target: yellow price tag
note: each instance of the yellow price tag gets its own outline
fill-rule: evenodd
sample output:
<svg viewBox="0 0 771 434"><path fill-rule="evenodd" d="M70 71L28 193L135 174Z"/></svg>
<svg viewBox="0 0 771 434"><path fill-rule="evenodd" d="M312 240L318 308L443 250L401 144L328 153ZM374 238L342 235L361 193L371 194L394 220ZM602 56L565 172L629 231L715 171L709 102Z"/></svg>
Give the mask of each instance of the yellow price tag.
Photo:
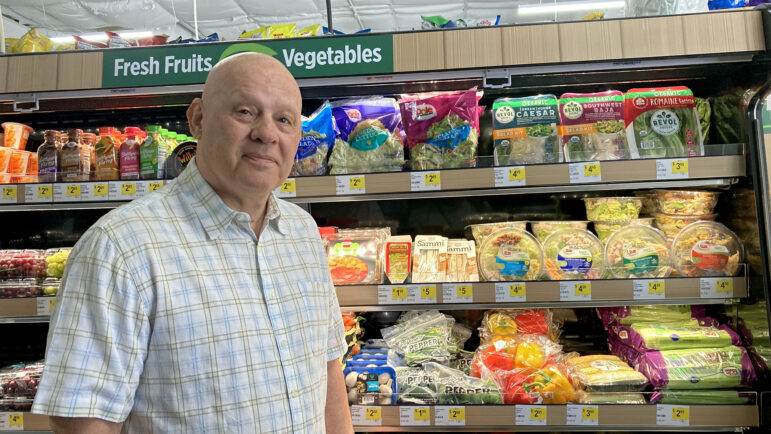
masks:
<svg viewBox="0 0 771 434"><path fill-rule="evenodd" d="M456 291L457 297L470 298L474 297L473 296L473 286L469 285L459 285L456 287Z"/></svg>
<svg viewBox="0 0 771 434"><path fill-rule="evenodd" d="M688 160L676 160L671 162L671 172L674 174L681 174L685 173L687 174L689 170Z"/></svg>
<svg viewBox="0 0 771 434"><path fill-rule="evenodd" d="M439 185L441 184L440 173L427 173L424 177L424 184L428 186L429 185Z"/></svg>
<svg viewBox="0 0 771 434"><path fill-rule="evenodd" d="M585 177L596 176L600 176L601 174L601 167L600 163L589 163L584 165L584 175Z"/></svg>
<svg viewBox="0 0 771 434"><path fill-rule="evenodd" d="M406 299L408 294L408 291L406 287L405 287L399 286L401 287L393 287L392 290L392 298L395 299Z"/></svg>
<svg viewBox="0 0 771 434"><path fill-rule="evenodd" d="M121 186L121 194L124 195L135 195L136 193L136 184L134 183L123 183Z"/></svg>
<svg viewBox="0 0 771 434"><path fill-rule="evenodd" d="M18 190L17 186L4 186L2 192L2 197L6 199L15 199L17 198Z"/></svg>
<svg viewBox="0 0 771 434"><path fill-rule="evenodd" d="M53 311L55 303L55 298L51 298L49 301L49 311Z"/></svg>
<svg viewBox="0 0 771 434"><path fill-rule="evenodd" d="M421 286L420 292L421 294L421 298L436 298L436 287L434 286Z"/></svg>
<svg viewBox="0 0 771 434"><path fill-rule="evenodd" d="M94 196L107 196L109 192L108 185L109 184L103 183L97 183L99 184L94 184L93 187Z"/></svg>
<svg viewBox="0 0 771 434"><path fill-rule="evenodd" d="M414 411L414 420L419 421L426 421L430 420L430 410L427 408L415 408Z"/></svg>
<svg viewBox="0 0 771 434"><path fill-rule="evenodd" d="M9 415L9 425L12 427L19 427L23 428L24 423L23 422L23 413L12 413L10 414Z"/></svg>
<svg viewBox="0 0 771 434"><path fill-rule="evenodd" d="M583 409L582 407L581 415L582 419L587 420L598 420L598 408L590 407L584 407Z"/></svg>
<svg viewBox="0 0 771 434"><path fill-rule="evenodd" d="M363 176L357 176L355 177L350 177L349 180L349 186L351 190L354 190L365 189L365 177Z"/></svg>
<svg viewBox="0 0 771 434"><path fill-rule="evenodd" d="M50 185L46 185L42 186L38 186L38 191L37 189L38 197L39 198L48 198L52 197L52 189Z"/></svg>
<svg viewBox="0 0 771 434"><path fill-rule="evenodd" d="M721 293L733 293L733 283L732 279L718 279L716 282L716 292Z"/></svg>
<svg viewBox="0 0 771 434"><path fill-rule="evenodd" d="M533 420L546 420L547 416L547 412L546 408L540 407L533 407L535 408L530 408L530 419Z"/></svg>
<svg viewBox="0 0 771 434"><path fill-rule="evenodd" d="M574 286L574 292L576 296L580 296L591 295L591 283L576 283Z"/></svg>
<svg viewBox="0 0 771 434"><path fill-rule="evenodd" d="M148 191L151 193L158 190L163 186L163 182L160 182L156 181L154 182L150 182L148 187Z"/></svg>
<svg viewBox="0 0 771 434"><path fill-rule="evenodd" d="M517 168L513 169L509 169L509 180L512 181L522 181L526 179L526 175L525 168Z"/></svg>
<svg viewBox="0 0 771 434"><path fill-rule="evenodd" d="M368 407L366 408L365 409L365 419L367 420L376 421L381 420L382 415L381 414L381 409L379 408L372 408Z"/></svg>
<svg viewBox="0 0 771 434"><path fill-rule="evenodd" d="M526 285L522 283L520 284L513 284L509 285L509 292L511 297L525 297L526 295Z"/></svg>
<svg viewBox="0 0 771 434"><path fill-rule="evenodd" d="M296 192L296 182L293 178L292 180L286 180L281 184L280 191L282 193L292 193Z"/></svg>
<svg viewBox="0 0 771 434"><path fill-rule="evenodd" d="M652 282L648 282L648 293L651 294L664 294L665 292L665 282L663 281L650 281Z"/></svg>
<svg viewBox="0 0 771 434"><path fill-rule="evenodd" d="M689 420L690 416L690 410L689 408L679 407L675 407L673 408L672 409L672 419L674 420L681 421L685 421Z"/></svg>
<svg viewBox="0 0 771 434"><path fill-rule="evenodd" d="M80 184L71 184L66 186L66 190L65 193L67 197L80 197L81 193L81 188Z"/></svg>
<svg viewBox="0 0 771 434"><path fill-rule="evenodd" d="M450 408L449 411L449 420L460 421L465 421L465 408L460 407L462 408Z"/></svg>

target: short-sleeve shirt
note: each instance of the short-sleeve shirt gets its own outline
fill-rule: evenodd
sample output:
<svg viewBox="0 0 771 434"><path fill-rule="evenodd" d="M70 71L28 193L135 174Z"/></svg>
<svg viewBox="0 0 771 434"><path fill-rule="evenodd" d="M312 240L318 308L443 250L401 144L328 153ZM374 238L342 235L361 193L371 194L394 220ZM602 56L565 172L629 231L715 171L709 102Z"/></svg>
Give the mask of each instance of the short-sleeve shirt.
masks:
<svg viewBox="0 0 771 434"><path fill-rule="evenodd" d="M149 433L216 432L323 432L328 362L342 356L346 349L340 312L318 230L311 216L297 206L270 195L265 225L258 238L250 228L250 215L230 209L202 177L193 159L183 173L160 190L108 213L86 232L71 252L51 321L46 364L32 411L59 417L93 417L124 423L123 432Z"/></svg>

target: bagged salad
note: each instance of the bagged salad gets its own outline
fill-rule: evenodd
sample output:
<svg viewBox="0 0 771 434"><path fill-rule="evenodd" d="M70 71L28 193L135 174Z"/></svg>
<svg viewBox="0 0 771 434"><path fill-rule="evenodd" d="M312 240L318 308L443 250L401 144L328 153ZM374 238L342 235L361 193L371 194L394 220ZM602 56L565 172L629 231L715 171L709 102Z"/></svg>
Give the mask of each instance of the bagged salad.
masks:
<svg viewBox="0 0 771 434"><path fill-rule="evenodd" d="M630 158L626 136L624 132L624 97L621 91L610 90L605 92L593 93L567 93L560 96L559 105L560 125L559 129L564 149L565 161L616 160Z"/></svg>
<svg viewBox="0 0 771 434"><path fill-rule="evenodd" d="M372 97L361 99L350 99L331 102L337 136L328 163L331 175L354 173L387 172L401 171L404 164L404 147L401 132L401 114L394 98Z"/></svg>
<svg viewBox="0 0 771 434"><path fill-rule="evenodd" d="M326 164L327 155L335 140L335 126L330 103L325 103L308 118L303 117L302 124L302 134L290 176L303 176L324 175L327 169Z"/></svg>
<svg viewBox="0 0 771 434"><path fill-rule="evenodd" d="M493 104L493 119L494 163L500 166L522 164L555 163L561 161L562 151L557 128L560 122L558 99L553 95L539 95L523 98L498 98Z"/></svg>
<svg viewBox="0 0 771 434"><path fill-rule="evenodd" d="M410 152L411 170L431 170L447 168L475 167L479 134L479 115L481 111L477 104L483 93L474 89L460 92L441 92L425 94L405 95L400 103L401 112Z"/></svg>
<svg viewBox="0 0 771 434"><path fill-rule="evenodd" d="M632 158L665 158L699 156L704 154L703 141L698 112L692 91L683 85L669 88L653 88L631 89L627 92L624 103L626 126L626 134Z"/></svg>

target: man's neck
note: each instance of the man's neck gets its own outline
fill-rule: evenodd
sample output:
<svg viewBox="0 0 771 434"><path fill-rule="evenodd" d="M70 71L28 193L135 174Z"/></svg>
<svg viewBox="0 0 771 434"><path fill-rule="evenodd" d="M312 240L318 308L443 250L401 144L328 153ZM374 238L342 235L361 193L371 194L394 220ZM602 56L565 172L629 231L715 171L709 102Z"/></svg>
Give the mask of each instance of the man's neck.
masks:
<svg viewBox="0 0 771 434"><path fill-rule="evenodd" d="M247 195L238 195L228 189L219 183L217 178L210 173L206 167L197 166L202 176L227 206L236 211L247 213L250 217L250 226L256 236L259 236L263 226L267 210L268 199L271 193L263 194L259 192Z"/></svg>

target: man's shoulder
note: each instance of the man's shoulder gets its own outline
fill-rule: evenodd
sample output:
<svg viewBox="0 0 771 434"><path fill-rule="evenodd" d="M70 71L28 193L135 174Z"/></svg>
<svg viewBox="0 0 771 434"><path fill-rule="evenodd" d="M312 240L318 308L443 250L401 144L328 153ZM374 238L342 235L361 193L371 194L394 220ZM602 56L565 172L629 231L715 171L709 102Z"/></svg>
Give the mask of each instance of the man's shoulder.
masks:
<svg viewBox="0 0 771 434"><path fill-rule="evenodd" d="M317 230L317 226L314 219L312 217L306 210L295 204L279 198L276 198L276 203L279 209L282 218L286 218L289 224L294 225L301 225L310 229Z"/></svg>

